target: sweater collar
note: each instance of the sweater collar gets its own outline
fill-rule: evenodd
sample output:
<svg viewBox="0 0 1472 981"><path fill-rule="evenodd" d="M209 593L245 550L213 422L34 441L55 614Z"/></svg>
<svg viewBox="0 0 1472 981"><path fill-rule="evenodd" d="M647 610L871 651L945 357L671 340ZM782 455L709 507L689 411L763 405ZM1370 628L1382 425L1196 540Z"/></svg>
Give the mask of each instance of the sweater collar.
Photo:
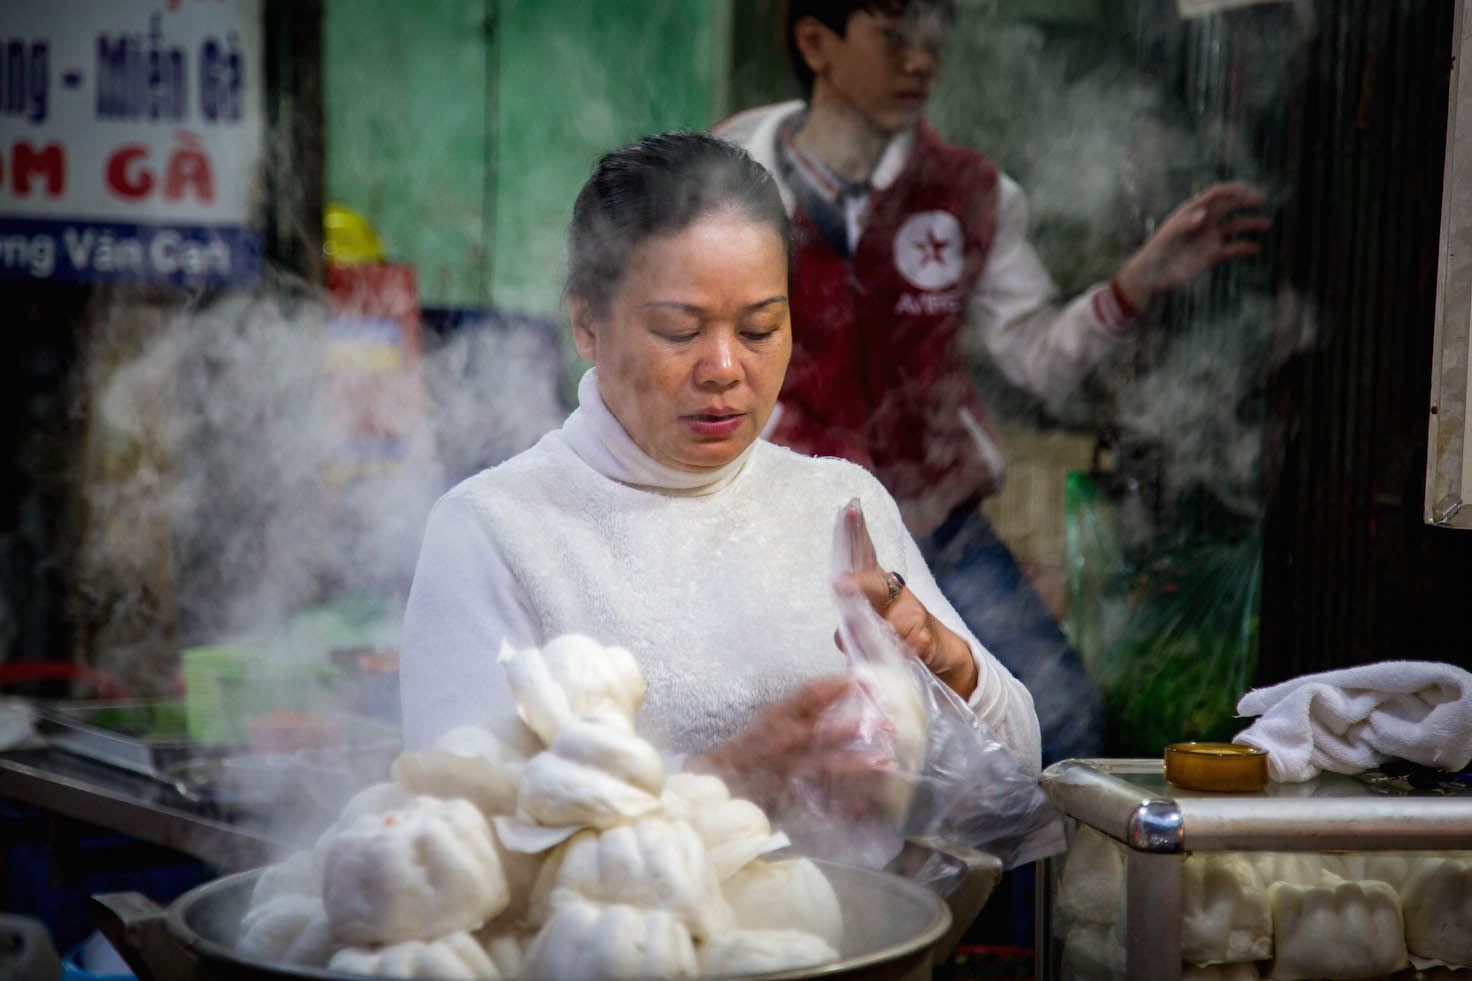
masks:
<svg viewBox="0 0 1472 981"><path fill-rule="evenodd" d="M729 484L740 472L755 445L755 441L733 460L717 469L706 471L688 471L668 466L654 459L641 449L602 399L596 376L596 368L590 368L582 377L578 386L579 405L564 423L561 433L576 455L601 475L624 484L676 494L702 495L714 493Z"/></svg>

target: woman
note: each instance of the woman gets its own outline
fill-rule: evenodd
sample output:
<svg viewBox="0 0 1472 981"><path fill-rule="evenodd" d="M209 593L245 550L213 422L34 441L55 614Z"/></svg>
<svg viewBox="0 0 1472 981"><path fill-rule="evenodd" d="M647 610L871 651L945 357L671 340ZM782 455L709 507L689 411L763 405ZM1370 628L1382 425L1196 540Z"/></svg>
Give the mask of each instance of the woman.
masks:
<svg viewBox="0 0 1472 981"><path fill-rule="evenodd" d="M703 764L734 777L759 771L778 778L797 760L825 759L837 770L847 762L812 723L846 689L829 568L833 523L847 500L861 500L881 566L851 579L933 672L966 699L1031 773L1039 767L1039 730L1029 694L969 633L936 587L889 494L866 471L842 460L806 458L758 439L776 403L790 353L787 216L770 175L735 146L697 132L654 135L604 155L576 200L569 236L568 309L580 354L596 364L579 383L580 408L533 448L456 486L437 503L430 517L403 627L401 676L405 743L422 747L453 726L476 722L510 735L516 711L495 656L503 638L515 646L538 645L562 633L579 632L632 650L646 678L647 694L638 721L642 733L667 752L704 755Z"/></svg>

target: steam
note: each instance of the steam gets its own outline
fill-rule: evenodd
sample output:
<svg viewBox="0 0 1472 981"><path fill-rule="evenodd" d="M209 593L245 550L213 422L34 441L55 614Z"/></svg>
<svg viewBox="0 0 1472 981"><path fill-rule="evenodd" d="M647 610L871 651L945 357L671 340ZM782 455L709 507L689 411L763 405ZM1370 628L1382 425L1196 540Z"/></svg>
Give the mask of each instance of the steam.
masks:
<svg viewBox="0 0 1472 981"><path fill-rule="evenodd" d="M1078 43L1067 30L1055 32L1004 16L995 2L962 3L946 52L947 67L928 112L946 138L987 152L1028 194L1032 242L1067 298L1108 277L1177 205L1215 179L1245 179L1269 193L1269 214L1281 201L1279 160L1265 159L1261 148L1231 126L1253 121L1288 96L1297 60L1313 35L1311 10L1301 3L1204 19L1170 29L1193 66L1195 89L1174 93L1128 52L1125 41ZM1237 260L1180 291L1135 343L1125 345L1096 369L1086 385L1057 404L1041 406L1015 391L988 365L980 370L989 405L998 413L1088 430L1107 420L1128 440L1160 446L1165 504L1193 486L1206 488L1237 514L1256 515L1262 508L1261 425L1249 407L1271 373L1287 356L1313 342L1313 312L1266 280L1262 260ZM1234 299L1226 304L1202 302L1214 282L1231 281ZM1159 42L1149 25L1139 25L1141 51ZM1230 84L1232 112L1221 94ZM1236 52L1231 64L1221 52Z"/></svg>
<svg viewBox="0 0 1472 981"><path fill-rule="evenodd" d="M1054 30L1011 18L996 0L962 1L929 117L949 140L984 151L1025 189L1030 207L1030 239L1067 299L1108 278L1180 203L1216 180L1243 179L1267 192L1269 215L1283 202L1284 162L1257 126L1278 119L1315 28L1309 3L1280 4L1179 23L1139 21L1123 26L1099 24L1105 4L1049 5L1055 13L1094 18ZM1183 503L1210 497L1232 529L1197 529L1194 533L1230 539L1262 514L1278 463L1265 443L1265 391L1270 377L1290 358L1315 342L1315 312L1274 281L1270 269L1278 228L1263 238L1265 259L1235 261L1180 290L1146 319L1136 339L1119 347L1072 394L1046 406L1013 388L994 367L980 363L977 372L994 417L1024 424L1111 433L1122 448L1143 449L1152 467L1141 474L1125 463L1121 476L1151 480L1156 497L1127 492L1113 509L1113 532L1132 558L1168 550L1180 530L1169 526ZM1068 616L1088 627L1072 638L1079 655L1039 627L1031 636L995 631L995 621L1024 616L988 605L984 596L951 598L979 612L973 628L982 639L1007 637L991 649L1033 692L1048 755L1090 744L1085 720L1102 721L1101 703L1131 685L1124 662L1106 657L1136 618L1143 601L1108 568L1091 568ZM1136 669L1171 655L1173 639L1161 634L1137 655ZM1216 623L1184 624L1212 634ZM1232 657L1248 658L1245 638Z"/></svg>
<svg viewBox="0 0 1472 981"><path fill-rule="evenodd" d="M1072 74L1066 56L1047 47L1045 33L1036 26L1003 20L971 7L962 11L946 51L947 64L927 114L947 139L985 151L1027 191L1035 244L1066 294L1110 275L1128 250L1118 238L1122 219L1129 219L1125 235L1140 235L1140 216L1127 214L1126 182L1152 196L1161 193L1156 174L1132 174L1142 168L1155 169L1156 154L1180 156L1188 140L1176 138L1174 147L1139 148L1142 135L1161 143L1159 86L1116 63L1097 66L1080 75Z"/></svg>
<svg viewBox="0 0 1472 981"><path fill-rule="evenodd" d="M1263 431L1261 420L1243 412L1274 369L1280 367L1287 356L1313 343L1314 325L1311 315L1288 295L1281 297L1247 297L1225 324L1211 321L1185 326L1164 353L1156 369L1119 394L1118 422L1125 433L1161 448L1165 500L1173 500L1192 486L1209 486L1232 511L1245 515L1259 514L1264 504Z"/></svg>
<svg viewBox="0 0 1472 981"><path fill-rule="evenodd" d="M365 592L401 601L409 586L425 517L435 498L457 480L519 452L561 421L554 339L535 322L462 330L425 356L418 378L370 379L372 415L400 433L386 457L354 430L363 406L345 397L341 346L334 344L327 298L296 285L275 283L252 292L227 294L171 310L122 303L105 313L96 335L108 339L90 358L86 385L92 407L88 455L101 473L87 484L82 583L98 628L99 665L143 693L163 684L161 643L177 647L267 630L301 609L345 593ZM174 627L174 638L159 638L159 625Z"/></svg>

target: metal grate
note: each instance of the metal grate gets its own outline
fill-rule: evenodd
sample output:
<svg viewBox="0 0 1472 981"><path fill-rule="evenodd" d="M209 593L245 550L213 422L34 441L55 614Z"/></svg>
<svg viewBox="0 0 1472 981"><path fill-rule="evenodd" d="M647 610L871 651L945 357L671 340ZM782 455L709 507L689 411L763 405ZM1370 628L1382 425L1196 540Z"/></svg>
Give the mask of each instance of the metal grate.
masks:
<svg viewBox="0 0 1472 981"><path fill-rule="evenodd" d="M1240 356L1267 381L1236 410L1264 427L1257 494L1263 503L1264 564L1257 682L1264 684L1311 672L1394 658L1435 659L1472 666L1472 623L1465 615L1472 534L1424 526L1421 517L1453 4L1447 0L1294 0L1184 21L1148 17L1150 3L1137 5L1137 59L1170 90L1185 127L1199 135L1196 160L1182 161L1176 175L1184 194L1212 179L1245 176L1264 186L1278 207L1264 262L1227 266L1171 298L1167 319L1203 332L1252 329L1250 300L1275 296L1266 346L1242 345ZM1206 537L1230 536L1233 518L1212 507L1194 504L1157 517L1175 532ZM1160 477L1148 447L1122 447L1142 486ZM1160 353L1147 336L1140 345L1139 362L1147 367Z"/></svg>
<svg viewBox="0 0 1472 981"><path fill-rule="evenodd" d="M1421 509L1453 4L1441 0L1402 0L1349 4L1320 0L1312 5L1316 28L1286 120L1289 142L1277 266L1281 285L1295 292L1315 321L1315 341L1278 372L1268 387L1269 450L1264 463L1276 471L1266 513L1259 684L1312 672L1390 658L1472 659L1465 616L1465 570L1472 562L1472 536L1422 526Z"/></svg>

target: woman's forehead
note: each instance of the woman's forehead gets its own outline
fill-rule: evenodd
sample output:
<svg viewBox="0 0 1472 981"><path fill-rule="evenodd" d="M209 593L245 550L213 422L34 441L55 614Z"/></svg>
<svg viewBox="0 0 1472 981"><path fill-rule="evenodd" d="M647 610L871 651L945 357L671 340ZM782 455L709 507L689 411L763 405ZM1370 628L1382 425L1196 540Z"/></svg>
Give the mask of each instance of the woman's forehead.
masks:
<svg viewBox="0 0 1472 981"><path fill-rule="evenodd" d="M660 240L676 240L693 236L748 234L771 237L780 244L782 237L782 231L770 222L754 216L734 203L701 213L679 228L658 232L646 237L645 242Z"/></svg>
<svg viewBox="0 0 1472 981"><path fill-rule="evenodd" d="M703 216L684 228L648 237L630 254L630 271L644 278L665 279L712 273L723 267L729 277L778 273L786 279L786 251L781 232L769 224L735 212L718 212Z"/></svg>

